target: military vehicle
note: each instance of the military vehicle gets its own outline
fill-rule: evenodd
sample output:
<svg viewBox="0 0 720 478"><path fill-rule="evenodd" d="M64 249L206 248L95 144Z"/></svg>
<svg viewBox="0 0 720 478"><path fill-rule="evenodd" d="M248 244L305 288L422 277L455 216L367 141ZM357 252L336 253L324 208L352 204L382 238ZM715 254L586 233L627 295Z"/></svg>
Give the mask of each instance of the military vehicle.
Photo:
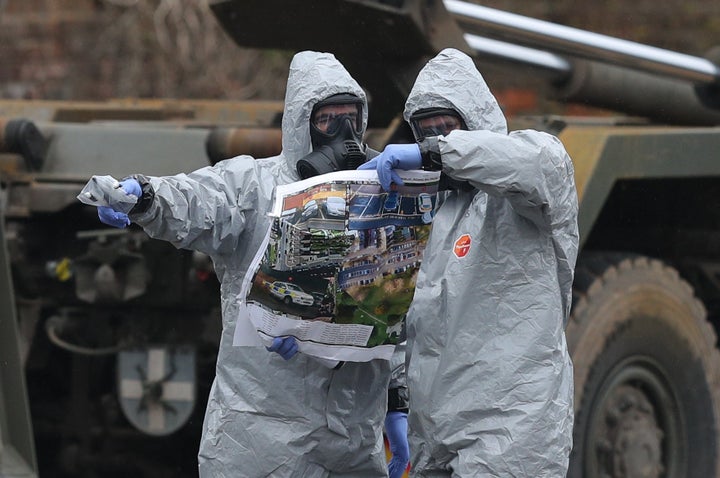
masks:
<svg viewBox="0 0 720 478"><path fill-rule="evenodd" d="M567 336L575 367L575 432L569 477L720 477L720 357L715 341L720 309L720 152L719 68L711 51L707 59L654 48L454 0L316 0L313 5L275 0L211 0L210 5L223 27L239 45L260 48L332 51L367 90L371 103L370 144L378 149L387 143L413 141L400 116L406 95L423 63L445 46L466 51L484 65L493 64L538 80L542 91L555 99L612 109L617 116L514 118L511 128L531 127L557 134L573 158L580 203L581 247ZM94 208L80 204L75 197L92 174L124 175L134 172L157 175L187 172L242 152L263 158L279 151L281 103L125 100L102 103L0 102L0 212L4 228L0 272L10 278L2 286L2 354L15 354L0 363L0 473L7 462L3 450L15 449L31 474L38 469L41 476L194 476L204 404L213 378L219 327L218 288L208 258L148 238L139 228L116 230L99 224ZM17 352L8 347L8 317L18 328ZM30 432L22 394L24 368L32 425ZM318 11L333 19L315 29Z"/></svg>
<svg viewBox="0 0 720 478"><path fill-rule="evenodd" d="M14 309L15 308L12 282L9 274L8 255L4 242L5 236L2 223L0 223L0 476L31 478L37 476L37 469L24 372L21 366L19 344Z"/></svg>

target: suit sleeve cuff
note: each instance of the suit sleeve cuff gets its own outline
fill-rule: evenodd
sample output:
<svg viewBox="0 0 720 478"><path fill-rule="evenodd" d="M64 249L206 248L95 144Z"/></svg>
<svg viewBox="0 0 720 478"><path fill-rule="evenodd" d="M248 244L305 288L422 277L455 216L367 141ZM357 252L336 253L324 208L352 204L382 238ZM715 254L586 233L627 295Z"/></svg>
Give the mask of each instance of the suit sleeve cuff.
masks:
<svg viewBox="0 0 720 478"><path fill-rule="evenodd" d="M422 166L424 170L438 171L442 169L442 162L438 139L437 137L429 137L422 140L418 143L420 149L422 161Z"/></svg>

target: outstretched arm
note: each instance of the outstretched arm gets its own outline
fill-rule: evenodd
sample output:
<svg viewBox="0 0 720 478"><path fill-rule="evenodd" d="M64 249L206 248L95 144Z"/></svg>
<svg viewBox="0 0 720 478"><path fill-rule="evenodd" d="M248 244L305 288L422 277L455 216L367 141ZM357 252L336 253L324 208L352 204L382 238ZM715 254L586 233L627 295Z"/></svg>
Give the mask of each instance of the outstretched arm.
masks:
<svg viewBox="0 0 720 478"><path fill-rule="evenodd" d="M137 176L143 188L142 207L133 210L129 215L130 219L141 226L153 238L169 241L177 247L196 250L212 255L234 253L241 235L245 229L249 214L257 214L261 194L258 175L254 167L254 160L249 157L238 157L186 174L161 177L147 177Z"/></svg>

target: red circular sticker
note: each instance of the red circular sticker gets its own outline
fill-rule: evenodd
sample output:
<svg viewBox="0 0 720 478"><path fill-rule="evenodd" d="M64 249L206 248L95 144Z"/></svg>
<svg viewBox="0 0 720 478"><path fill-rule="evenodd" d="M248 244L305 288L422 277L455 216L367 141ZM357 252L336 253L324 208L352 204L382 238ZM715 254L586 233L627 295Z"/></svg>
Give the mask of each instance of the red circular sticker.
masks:
<svg viewBox="0 0 720 478"><path fill-rule="evenodd" d="M472 241L470 235L464 234L455 241L453 251L455 255L459 258L466 256L470 249Z"/></svg>

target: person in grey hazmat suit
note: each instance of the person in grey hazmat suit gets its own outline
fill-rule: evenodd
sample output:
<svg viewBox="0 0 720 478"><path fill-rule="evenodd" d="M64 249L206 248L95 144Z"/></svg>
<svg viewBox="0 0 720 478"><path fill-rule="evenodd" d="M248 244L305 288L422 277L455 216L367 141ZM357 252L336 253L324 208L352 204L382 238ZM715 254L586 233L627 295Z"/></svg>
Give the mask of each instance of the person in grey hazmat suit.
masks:
<svg viewBox="0 0 720 478"><path fill-rule="evenodd" d="M127 216L113 208L98 208L102 222L121 227L131 221L141 226L153 238L167 240L179 248L198 250L211 256L221 285L222 331L214 380L207 407L199 453L199 472L202 477L387 477L382 431L391 369L387 359L362 363L345 362L341 368L331 368L300 352L290 362L262 347L232 346L239 306L245 299L244 280L269 228L274 186L298 181L302 177L339 169L355 169L362 159L333 156L334 144L314 144L317 138L330 140L336 132L348 133L356 139L362 138L367 125L367 99L362 89L332 54L306 51L295 55L290 65L282 124L282 153L263 160L241 155L187 174L163 177L147 177L136 175L120 182L124 190L141 198ZM315 123L314 107L325 103L336 109L350 106L351 114L322 114ZM324 132L310 132L316 126L324 125ZM336 119L339 126L328 129Z"/></svg>
<svg viewBox="0 0 720 478"><path fill-rule="evenodd" d="M441 182L448 190L441 192L407 320L407 375L410 403L408 423L413 477L513 477L558 478L566 476L572 441L573 409L573 373L564 332L571 305L571 287L578 248L577 199L572 162L560 141L552 135L533 130L507 131L506 119L471 58L455 49L444 49L421 70L406 103L404 114L419 143L387 146L381 154L360 168L376 168L386 190L400 181L393 169L426 169L442 171Z"/></svg>

